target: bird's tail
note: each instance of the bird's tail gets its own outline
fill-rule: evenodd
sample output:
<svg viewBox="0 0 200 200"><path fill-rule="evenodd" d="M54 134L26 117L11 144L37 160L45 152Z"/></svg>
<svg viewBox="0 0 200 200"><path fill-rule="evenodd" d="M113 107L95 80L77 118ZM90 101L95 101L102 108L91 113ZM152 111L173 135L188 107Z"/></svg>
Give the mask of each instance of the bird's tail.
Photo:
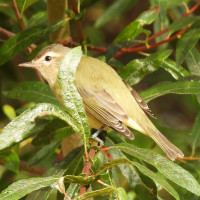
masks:
<svg viewBox="0 0 200 200"><path fill-rule="evenodd" d="M148 130L147 134L155 141L166 154L173 162L177 157L181 158L185 156L184 155L180 149L179 149L174 145L161 133L155 128L153 129Z"/></svg>

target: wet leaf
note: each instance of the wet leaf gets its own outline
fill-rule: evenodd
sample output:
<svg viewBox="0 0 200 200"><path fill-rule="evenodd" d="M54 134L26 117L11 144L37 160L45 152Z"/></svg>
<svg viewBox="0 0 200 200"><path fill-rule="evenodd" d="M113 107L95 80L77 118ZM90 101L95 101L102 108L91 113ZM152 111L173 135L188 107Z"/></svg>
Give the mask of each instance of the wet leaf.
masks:
<svg viewBox="0 0 200 200"><path fill-rule="evenodd" d="M1 57L0 61L0 65L4 64L6 62L14 56L14 55L38 40L48 34L56 30L67 22L70 19L66 19L58 22L48 27L43 28L41 27L34 27L29 29L23 30L25 31L20 32L11 38L6 41L0 48L0 57Z"/></svg>
<svg viewBox="0 0 200 200"><path fill-rule="evenodd" d="M37 81L27 81L25 82L19 83L18 85L11 90L9 91L3 91L3 93L6 97L14 99L17 99L29 102L42 103L51 103L60 106L60 104L55 97L52 92L49 86L45 83L44 83Z"/></svg>
<svg viewBox="0 0 200 200"><path fill-rule="evenodd" d="M76 68L77 68L82 56L81 47L76 47L71 50L67 53L62 61L58 72L57 79L60 86L61 87L62 97L63 102L66 107L67 111L73 116L75 121L77 122L78 130L78 131L81 135L85 148L86 148L90 134L90 128L88 124L88 121L86 116L84 107L81 96L80 96L75 85L75 78Z"/></svg>
<svg viewBox="0 0 200 200"><path fill-rule="evenodd" d="M193 81L180 81L176 82L161 82L144 91L140 93L140 96L145 100L143 101L148 102L154 99L167 94L199 94L200 88L200 82Z"/></svg>
<svg viewBox="0 0 200 200"><path fill-rule="evenodd" d="M135 39L140 33L144 32L144 29L142 27L145 25L151 24L157 18L159 11L157 8L154 9L146 11L141 14L140 15L137 19L132 22L121 31L119 35L115 38L114 42L120 42L129 41Z"/></svg>
<svg viewBox="0 0 200 200"><path fill-rule="evenodd" d="M151 151L146 149L142 149L135 146L131 144L123 143L111 147L109 148L118 149L128 154L146 162L152 165L158 169L163 175L178 185L195 194L199 196L200 196L200 186L196 179L187 171L178 165L162 156Z"/></svg>
<svg viewBox="0 0 200 200"><path fill-rule="evenodd" d="M73 127L75 131L79 130L76 123L66 112L55 105L44 103L42 104L38 104L28 109L9 123L7 126L5 126L0 135L0 150L2 150L22 141L31 136L33 128L35 127L35 119L42 116L49 115L53 115L63 120L69 124Z"/></svg>
<svg viewBox="0 0 200 200"><path fill-rule="evenodd" d="M52 186L56 183L59 178L59 176L49 176L51 177L36 178L32 178L20 180L10 185L9 187L2 191L2 192L0 195L0 199L3 200L17 200L23 197L31 192L39 189L45 187L52 185Z"/></svg>

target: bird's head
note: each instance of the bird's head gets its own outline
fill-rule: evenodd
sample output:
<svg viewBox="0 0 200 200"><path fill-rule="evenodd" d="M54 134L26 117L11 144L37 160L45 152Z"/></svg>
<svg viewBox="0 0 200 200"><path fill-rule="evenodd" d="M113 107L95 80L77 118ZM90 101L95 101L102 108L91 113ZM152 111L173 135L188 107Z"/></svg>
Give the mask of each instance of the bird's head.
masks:
<svg viewBox="0 0 200 200"><path fill-rule="evenodd" d="M60 66L60 64L65 55L70 49L59 44L53 44L47 46L40 51L32 61L24 63L19 64L18 66L23 67L30 67L38 70L46 81L48 82L50 86L54 85L55 82L57 77L58 70Z"/></svg>

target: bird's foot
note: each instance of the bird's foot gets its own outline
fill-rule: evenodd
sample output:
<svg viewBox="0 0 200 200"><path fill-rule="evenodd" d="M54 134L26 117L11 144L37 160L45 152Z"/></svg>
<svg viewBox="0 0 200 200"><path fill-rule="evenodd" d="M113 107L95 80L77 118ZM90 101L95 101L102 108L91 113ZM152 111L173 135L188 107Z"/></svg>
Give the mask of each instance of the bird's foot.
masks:
<svg viewBox="0 0 200 200"><path fill-rule="evenodd" d="M105 126L104 124L103 126L92 135L92 138L99 142L102 147L104 144L104 142L99 138L98 137L98 136L103 130Z"/></svg>

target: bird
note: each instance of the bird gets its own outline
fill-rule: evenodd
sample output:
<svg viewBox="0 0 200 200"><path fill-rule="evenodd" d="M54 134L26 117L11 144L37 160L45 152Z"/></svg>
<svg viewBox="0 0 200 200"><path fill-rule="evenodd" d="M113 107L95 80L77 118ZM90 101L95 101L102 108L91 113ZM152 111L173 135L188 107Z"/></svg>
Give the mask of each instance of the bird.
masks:
<svg viewBox="0 0 200 200"><path fill-rule="evenodd" d="M134 89L127 84L122 79L113 68L104 62L90 56L82 55L81 59L77 67L75 75L75 85L82 99L88 120L90 126L98 130L104 126L113 129L127 138L133 141L134 136L129 127L138 131L143 134L152 138L160 147L173 162L177 158L182 158L184 155L181 150L174 145L156 128L147 115L152 115L152 113L148 106L137 93ZM45 47L38 53L34 59L29 62L19 64L20 67L30 67L38 70L42 76L47 82L55 95L62 105L61 89L58 83L57 78L58 71L62 60L64 57L71 49L60 44L52 44Z"/></svg>

